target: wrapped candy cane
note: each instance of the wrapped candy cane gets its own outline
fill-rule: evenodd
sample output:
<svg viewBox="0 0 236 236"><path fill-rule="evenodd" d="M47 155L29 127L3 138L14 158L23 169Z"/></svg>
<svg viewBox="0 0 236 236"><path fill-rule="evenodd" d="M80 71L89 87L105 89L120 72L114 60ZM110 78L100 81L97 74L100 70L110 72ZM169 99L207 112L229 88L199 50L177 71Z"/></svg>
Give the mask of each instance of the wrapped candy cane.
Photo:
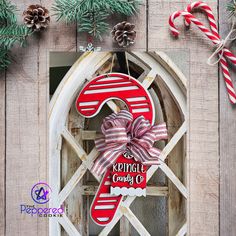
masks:
<svg viewBox="0 0 236 236"><path fill-rule="evenodd" d="M212 65L211 61L212 57L218 54L220 59L216 62L220 62L224 79L226 84L227 91L229 96L229 99L232 104L236 104L236 94L235 89L230 76L228 64L227 59L236 65L236 56L225 46L227 41L230 40L230 36L233 31L232 29L229 34L224 41L222 40L218 32L218 28L216 23L215 18L211 9L206 3L200 2L199 1L188 5L186 9L182 11L176 11L170 16L169 21L170 29L173 35L177 37L179 33L174 23L175 19L181 16L183 16L185 20L185 23L188 27L193 22L217 47L216 51L212 55L207 62ZM204 10L207 15L210 25L210 30L206 27L190 12L197 8Z"/></svg>

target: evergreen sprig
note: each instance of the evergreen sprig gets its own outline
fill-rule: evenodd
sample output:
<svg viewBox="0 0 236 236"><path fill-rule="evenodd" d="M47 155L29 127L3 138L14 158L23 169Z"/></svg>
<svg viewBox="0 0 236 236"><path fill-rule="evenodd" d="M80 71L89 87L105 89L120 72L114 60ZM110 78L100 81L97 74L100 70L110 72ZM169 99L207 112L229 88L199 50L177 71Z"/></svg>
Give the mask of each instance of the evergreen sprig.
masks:
<svg viewBox="0 0 236 236"><path fill-rule="evenodd" d="M11 2L7 0L0 0L0 69L5 69L10 63L11 62L10 57L10 51L14 44L17 43L21 46L24 46L26 41L26 37L30 35L32 32L32 30L23 25L18 25L17 23L16 10L17 10L15 5L11 4Z"/></svg>
<svg viewBox="0 0 236 236"><path fill-rule="evenodd" d="M235 16L236 18L236 0L232 0L229 4L228 2L227 9L228 13L229 11L229 17L231 17Z"/></svg>
<svg viewBox="0 0 236 236"><path fill-rule="evenodd" d="M86 32L92 35L96 38L102 39L101 35L105 33L109 28L109 23L108 25L105 21L108 15L106 12L87 12L89 13L84 13L81 17L80 15L79 27L79 31L82 32Z"/></svg>
<svg viewBox="0 0 236 236"><path fill-rule="evenodd" d="M6 24L7 24L7 25L16 23L17 19L16 21L16 16L15 14L16 10L16 6L12 4L10 4L12 3L6 0L0 0L0 19L1 25Z"/></svg>
<svg viewBox="0 0 236 236"><path fill-rule="evenodd" d="M112 14L120 14L128 16L134 15L137 11L140 4L140 0L55 0L55 3L52 9L56 12L57 20L63 20L67 23L78 23L78 30L81 31L86 32L92 36L96 38L102 39L102 35L108 31L110 25L106 21L108 16Z"/></svg>
<svg viewBox="0 0 236 236"><path fill-rule="evenodd" d="M9 50L4 47L0 46L0 70L2 70L6 68L10 63L9 52Z"/></svg>
<svg viewBox="0 0 236 236"><path fill-rule="evenodd" d="M10 49L15 43L19 43L21 45L19 46L24 46L26 41L26 37L30 34L31 30L25 26L24 25L20 25L12 24L13 25L5 26L0 28L0 45L4 46L6 49Z"/></svg>

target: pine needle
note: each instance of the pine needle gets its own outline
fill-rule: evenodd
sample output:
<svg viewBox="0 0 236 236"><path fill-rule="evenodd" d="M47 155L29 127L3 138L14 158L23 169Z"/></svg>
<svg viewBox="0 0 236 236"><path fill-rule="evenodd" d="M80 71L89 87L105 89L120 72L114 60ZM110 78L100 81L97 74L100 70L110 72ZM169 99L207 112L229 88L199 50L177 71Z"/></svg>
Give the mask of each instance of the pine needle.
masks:
<svg viewBox="0 0 236 236"><path fill-rule="evenodd" d="M109 31L109 25L106 21L108 16L115 13L124 15L129 16L134 15L137 11L140 4L140 0L130 0L132 1L126 0L55 0L55 3L52 9L56 12L57 20L62 20L67 23L71 23L73 22L78 24L78 31L82 32L86 32L92 36L101 40L102 40L102 35Z"/></svg>
<svg viewBox="0 0 236 236"><path fill-rule="evenodd" d="M232 16L236 17L236 0L232 0L229 4L228 2L227 9L228 13L229 11L229 17L234 17Z"/></svg>
<svg viewBox="0 0 236 236"><path fill-rule="evenodd" d="M0 70L2 70L6 68L7 68L7 67L10 63L11 62L9 56L9 50L3 47L0 47Z"/></svg>
<svg viewBox="0 0 236 236"><path fill-rule="evenodd" d="M16 18L17 19L15 12L16 12L16 6L12 4L11 3L10 1L6 0L0 0L0 10L1 8L0 15L0 69L5 69L10 63L11 62L9 54L10 54L10 50L13 46L13 45L17 43L21 46L25 46L27 36L29 36L32 32L32 30L23 25L19 25L18 26Z"/></svg>
<svg viewBox="0 0 236 236"><path fill-rule="evenodd" d="M0 23L1 21L0 25L7 24L7 25L16 23L16 16L15 14L16 10L16 6L12 4L10 4L12 3L6 0L0 0L0 10L1 8L0 15Z"/></svg>
<svg viewBox="0 0 236 236"><path fill-rule="evenodd" d="M24 46L25 44L26 37L30 34L31 30L25 26L24 25L20 25L14 24L13 25L2 27L0 29L0 45L3 45L5 48L10 49L15 43L19 43L21 45L19 46Z"/></svg>

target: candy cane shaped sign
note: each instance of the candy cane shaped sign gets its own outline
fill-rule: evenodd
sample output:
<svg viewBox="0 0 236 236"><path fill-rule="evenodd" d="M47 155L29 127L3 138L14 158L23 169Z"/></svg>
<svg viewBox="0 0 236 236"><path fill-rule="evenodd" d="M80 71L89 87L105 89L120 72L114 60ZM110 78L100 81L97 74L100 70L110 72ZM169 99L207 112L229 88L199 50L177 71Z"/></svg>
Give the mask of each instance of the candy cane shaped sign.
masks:
<svg viewBox="0 0 236 236"><path fill-rule="evenodd" d="M102 108L105 103L113 99L118 99L124 102L127 106L134 119L140 116L142 116L152 124L154 123L154 114L155 114L153 102L147 90L143 87L141 83L132 77L121 73L108 73L110 74L101 75L91 80L83 89L80 93L76 101L76 106L79 113L83 116L89 118L96 116ZM91 218L98 224L104 226L111 222L122 199L122 195L117 196L110 193L111 185L111 171L109 168L105 173L91 207ZM117 160L122 160L123 156L122 154ZM134 163L136 161L132 159Z"/></svg>

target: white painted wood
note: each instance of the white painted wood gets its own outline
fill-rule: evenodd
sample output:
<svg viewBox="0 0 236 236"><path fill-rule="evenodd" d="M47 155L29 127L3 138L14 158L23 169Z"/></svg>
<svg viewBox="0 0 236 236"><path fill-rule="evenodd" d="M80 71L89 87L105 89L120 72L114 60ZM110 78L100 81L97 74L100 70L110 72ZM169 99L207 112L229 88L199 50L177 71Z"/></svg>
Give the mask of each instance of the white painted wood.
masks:
<svg viewBox="0 0 236 236"><path fill-rule="evenodd" d="M83 177L86 172L86 171L91 169L93 165L93 161L97 158L98 154L98 153L95 148L94 148L92 152L87 156L85 153L84 158L86 158L81 161L83 161L82 163L75 173L71 178L69 181L59 194L58 198L59 200L59 205L61 205L67 197L72 191L77 184ZM95 175L94 176L98 181L100 181L100 177L99 177Z"/></svg>
<svg viewBox="0 0 236 236"><path fill-rule="evenodd" d="M143 236L152 236L149 233L138 219L133 213L130 209L131 208L124 208L123 211L125 216L129 221L135 228L138 233Z"/></svg>
<svg viewBox="0 0 236 236"><path fill-rule="evenodd" d="M220 152L220 197L219 195L220 203L219 211L220 213L220 230L219 234L221 235L234 236L236 233L236 189L236 170L235 172L236 164L236 147L235 143L236 127L236 106L229 103L227 91L225 86L225 82L222 73L220 73L220 83L219 100L220 98L219 111L220 116L219 118L220 140L219 138ZM231 1L227 0L219 0L219 14L220 34L223 39L227 36L231 28L231 24L229 23L228 14L225 14L226 5ZM234 65L230 70L231 77L233 81L234 86L236 86L236 70ZM230 49L236 56L236 40L229 45ZM210 182L207 177L207 182ZM209 173L213 173L212 171Z"/></svg>
<svg viewBox="0 0 236 236"><path fill-rule="evenodd" d="M115 102L111 100L107 102L107 104L114 113L118 113L120 110L120 108L114 103Z"/></svg>
<svg viewBox="0 0 236 236"><path fill-rule="evenodd" d="M168 71L175 80L179 86L182 90L185 95L187 92L187 80L184 74L183 73L176 65L167 55L167 54L161 51L155 51L154 54L155 58L157 58L159 63Z"/></svg>
<svg viewBox="0 0 236 236"><path fill-rule="evenodd" d="M0 72L0 208L2 209L0 215L0 235L4 235L5 231L5 223L6 214L5 216L6 203L5 194L6 194L5 190L6 172L6 162L5 147L6 149L5 142L6 135L5 128L5 118L6 120L5 113L5 108L6 110L5 103L5 95L6 97L5 90L5 82L6 84L5 78L5 74L4 72Z"/></svg>
<svg viewBox="0 0 236 236"><path fill-rule="evenodd" d="M152 73L155 74L159 75L159 76L170 91L177 104L178 104L183 114L186 115L187 104L186 97L186 93L182 91L181 87L179 85L180 81L179 83L175 82L179 80L183 80L185 81L187 79L177 77L177 74L174 80L173 79L173 75L170 74L163 66L156 62L159 60L164 60L168 58L169 62L171 60L166 56L165 58L162 53L162 57L156 58L153 57L147 53L145 53L135 52L134 54L138 57L143 61L144 61L151 67L153 71ZM170 67L174 65L174 63L166 63L171 69L169 70L176 70L177 67L174 68ZM158 51L154 53L158 54Z"/></svg>
<svg viewBox="0 0 236 236"><path fill-rule="evenodd" d="M143 61L139 60L141 59L137 57L131 52L127 53L127 55L128 61L132 61L134 63L138 66L142 68L144 71L139 78L140 81L142 81L142 78L146 77L147 75L150 71L151 69L149 65ZM145 74L146 76L144 76Z"/></svg>
<svg viewBox="0 0 236 236"><path fill-rule="evenodd" d="M187 131L187 121L184 121L184 122L179 129L168 143L162 151L159 157L163 162L167 157L168 155L174 147Z"/></svg>
<svg viewBox="0 0 236 236"><path fill-rule="evenodd" d="M81 235L77 230L73 224L71 222L68 217L64 214L63 213L63 217L58 218L58 221L63 227L68 234L70 236L81 236Z"/></svg>
<svg viewBox="0 0 236 236"><path fill-rule="evenodd" d="M177 236L185 236L187 233L187 222L185 222L181 228L179 230L176 235Z"/></svg>
<svg viewBox="0 0 236 236"><path fill-rule="evenodd" d="M83 177L87 170L86 164L82 163L75 173L71 178L69 181L59 194L58 199L59 205L61 205L73 190L74 188L77 184Z"/></svg>
<svg viewBox="0 0 236 236"><path fill-rule="evenodd" d="M166 175L172 182L177 188L186 199L187 199L188 195L188 192L186 188L176 176L167 165L163 162L164 163L161 163L159 167Z"/></svg>
<svg viewBox="0 0 236 236"><path fill-rule="evenodd" d="M61 138L61 134L64 129L69 110L75 98L84 82L84 79L88 79L92 77L93 73L111 57L111 53L84 53L80 58L72 67L58 87L50 103L49 116L49 184L54 190L52 194L50 203L49 204L50 207L54 207L59 205L58 199L58 195L60 191L60 158ZM49 219L49 232L50 236L60 236L57 225L53 219ZM90 65L94 65L93 70L89 70L86 68L90 68Z"/></svg>
<svg viewBox="0 0 236 236"><path fill-rule="evenodd" d="M65 139L71 146L76 153L77 155L82 161L85 160L87 155L84 150L81 146L75 139L72 135L68 130L65 126L62 132L62 135Z"/></svg>
<svg viewBox="0 0 236 236"><path fill-rule="evenodd" d="M148 89L154 81L156 76L157 76L156 70L151 70L148 74L144 79L142 83L142 84L144 87L144 88Z"/></svg>

